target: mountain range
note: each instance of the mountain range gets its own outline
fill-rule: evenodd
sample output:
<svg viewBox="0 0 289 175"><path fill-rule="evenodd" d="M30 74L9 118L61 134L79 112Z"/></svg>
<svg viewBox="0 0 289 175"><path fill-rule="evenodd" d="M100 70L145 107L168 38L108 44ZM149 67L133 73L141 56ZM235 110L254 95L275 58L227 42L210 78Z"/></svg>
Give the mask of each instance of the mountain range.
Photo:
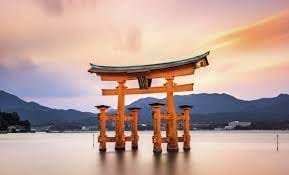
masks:
<svg viewBox="0 0 289 175"><path fill-rule="evenodd" d="M268 122L289 121L289 94L281 94L275 97L269 98L264 98L248 101L238 99L230 95L213 93L214 94L200 93L202 94L178 95L174 96L176 106L183 105L190 105L194 106L191 111L191 117L194 122L217 122L222 123L235 120L257 122ZM84 125L94 125L97 121L94 113L77 111L72 109L66 110L49 108L34 102L27 102L14 95L8 93L4 91L0 91L0 110L3 112L17 112L23 120L29 120L33 126L43 125L42 126L51 124L74 123ZM146 98L139 99L126 106L126 108L133 107L141 107L142 109L140 112L139 123L151 124L152 113L149 104L154 102L165 103L165 99L161 99L148 97ZM111 108L110 113L115 112L115 110ZM181 112L178 108L176 112Z"/></svg>
<svg viewBox="0 0 289 175"><path fill-rule="evenodd" d="M214 94L200 93L202 94L178 95L174 96L176 106L185 105L189 105L194 106L191 110L191 116L193 121L200 122L229 122L234 120L245 121L278 121L289 120L289 94L281 94L275 97L269 98L263 98L251 101L241 100L227 94L222 94L212 93ZM148 116L151 117L151 110L149 104L154 102L165 103L166 99L159 99L147 97L136 101L126 107L134 107L132 106L142 107L142 110L140 112L140 118L141 122L146 122L141 120L147 120ZM177 112L180 113L180 109L177 109Z"/></svg>
<svg viewBox="0 0 289 175"><path fill-rule="evenodd" d="M46 107L34 102L27 102L14 95L8 93L4 91L0 91L0 110L3 112L17 112L23 120L29 120L32 125L48 125L58 123L77 123L86 122L90 123L90 120L95 121L95 114L88 112L83 112L71 109L67 110L58 109L54 109Z"/></svg>

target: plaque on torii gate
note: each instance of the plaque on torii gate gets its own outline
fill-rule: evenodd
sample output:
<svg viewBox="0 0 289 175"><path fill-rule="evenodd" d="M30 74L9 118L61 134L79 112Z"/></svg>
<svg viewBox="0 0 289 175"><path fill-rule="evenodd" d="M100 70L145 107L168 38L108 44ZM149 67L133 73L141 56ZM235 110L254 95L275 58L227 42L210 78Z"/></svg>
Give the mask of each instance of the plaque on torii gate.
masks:
<svg viewBox="0 0 289 175"><path fill-rule="evenodd" d="M118 95L118 103L116 115L108 115L107 112L108 106L102 105L96 107L100 110L99 117L100 134L98 138L100 144L99 151L106 151L106 142L115 142L115 150L125 150L125 145L126 141L132 141L132 149L137 149L138 145L137 123L139 108L130 108L130 115L125 115L125 95L134 94L167 93L166 104L161 104L157 103L151 104L153 113L154 137L153 135L154 152L162 152L161 143L167 143L167 151L178 151L178 142L184 142L184 150L190 150L190 110L191 106L185 105L179 107L183 110L183 114L177 114L174 101L173 92L193 91L193 83L178 85L174 82L174 77L181 76L192 75L197 68L204 67L209 64L207 58L209 52L190 58L182 60L171 62L155 64L130 66L101 66L93 64L90 64L91 68L89 70L90 73L95 73L100 77L102 81L116 81L119 85L114 89L102 89L102 96L114 95ZM106 121L114 121L116 124L114 137L108 137L106 134ZM164 78L166 81L165 86L151 87L152 80L156 78ZM130 121L132 126L132 132L131 136L125 136L125 121ZM139 88L129 88L124 85L129 80L138 80ZM177 124L178 119L179 120L183 121L183 126L184 132L183 136L178 137ZM161 120L166 120L166 137L161 136ZM165 106L166 112L165 114L161 114L161 110L162 106Z"/></svg>

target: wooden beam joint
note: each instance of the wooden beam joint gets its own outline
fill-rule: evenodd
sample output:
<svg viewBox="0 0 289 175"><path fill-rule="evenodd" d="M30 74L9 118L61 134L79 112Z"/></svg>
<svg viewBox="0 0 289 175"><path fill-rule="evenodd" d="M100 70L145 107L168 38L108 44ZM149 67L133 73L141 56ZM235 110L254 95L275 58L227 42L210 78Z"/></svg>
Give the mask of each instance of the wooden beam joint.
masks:
<svg viewBox="0 0 289 175"><path fill-rule="evenodd" d="M150 87L146 89L132 88L128 88L124 89L124 93L127 95L132 94L144 94L159 93L163 93L167 92L167 87L160 86L158 87ZM175 92L192 91L193 89L193 84L186 84L182 85L174 85L173 87L173 91ZM103 96L118 95L118 90L116 89L102 89L102 94Z"/></svg>

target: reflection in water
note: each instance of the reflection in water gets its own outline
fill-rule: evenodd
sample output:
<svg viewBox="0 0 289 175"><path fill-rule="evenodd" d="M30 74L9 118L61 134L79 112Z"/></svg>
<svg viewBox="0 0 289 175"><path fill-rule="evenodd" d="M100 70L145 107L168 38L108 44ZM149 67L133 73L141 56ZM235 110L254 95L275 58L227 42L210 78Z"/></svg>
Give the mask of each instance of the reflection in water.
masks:
<svg viewBox="0 0 289 175"><path fill-rule="evenodd" d="M155 174L162 174L160 173L161 163L161 156L162 158L161 154L154 154L153 159L154 173Z"/></svg>
<svg viewBox="0 0 289 175"><path fill-rule="evenodd" d="M137 159L138 151L137 150L133 150L131 151L127 151L107 152L99 152L99 160L101 163L101 168L103 173L110 171L117 172L118 175L125 175L128 173L132 173L134 170L134 166L136 166L136 162L135 160Z"/></svg>
<svg viewBox="0 0 289 175"><path fill-rule="evenodd" d="M125 152L123 151L117 151L116 153L115 151L116 163L116 167L115 165L116 169L116 173L117 171L119 175L124 175L125 173L126 168L124 156Z"/></svg>
<svg viewBox="0 0 289 175"><path fill-rule="evenodd" d="M180 167L179 166L178 164L176 167L177 161L177 159L179 154L174 152L169 153L167 155L167 160L166 171L167 173L165 174L173 175L171 174L176 174L176 168Z"/></svg>
<svg viewBox="0 0 289 175"><path fill-rule="evenodd" d="M157 175L163 174L172 175L176 175L180 173L185 172L189 167L188 165L190 164L189 157L189 152L181 152L179 153L171 152L163 155L161 154L154 155L154 163L153 161L154 167L154 174Z"/></svg>
<svg viewBox="0 0 289 175"><path fill-rule="evenodd" d="M113 171L119 175L147 174L158 175L166 174L167 175L174 175L187 169L189 167L185 167L189 164L188 157L188 153L177 153L171 152L173 153L159 154L152 154L152 158L151 165L153 165L152 172L150 167L145 168L146 164L140 165L138 164L137 157L139 151L135 150L131 151L112 152L106 153L102 152L98 154L100 159L102 172L108 173L111 169L115 169ZM180 158L185 158L184 162L181 160L177 160Z"/></svg>
<svg viewBox="0 0 289 175"><path fill-rule="evenodd" d="M139 150L135 151L130 151L130 144L127 145L127 151L123 152L114 152L114 144L108 144L108 151L104 153L98 151L97 147L93 148L91 145L91 135L89 134L25 134L14 134L0 135L0 165L1 175L16 175L20 174L41 175L61 175L65 174L74 175L116 175L177 175L182 174L205 175L213 175L217 174L228 175L251 175L259 174L266 175L283 175L289 172L288 164L289 160L289 132L285 132L279 133L280 137L280 148L279 152L275 151L276 133L272 132L212 132L192 132L191 152L183 152L180 145L180 153L167 153L164 145L162 154L155 155L152 151L151 132L141 132L140 137Z"/></svg>

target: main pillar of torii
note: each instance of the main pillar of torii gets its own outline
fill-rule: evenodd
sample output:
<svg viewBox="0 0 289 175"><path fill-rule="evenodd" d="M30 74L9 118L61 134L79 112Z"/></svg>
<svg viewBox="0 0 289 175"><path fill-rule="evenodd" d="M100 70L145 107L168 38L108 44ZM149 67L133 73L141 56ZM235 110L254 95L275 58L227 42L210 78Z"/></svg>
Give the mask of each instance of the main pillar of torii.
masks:
<svg viewBox="0 0 289 175"><path fill-rule="evenodd" d="M124 132L125 130L125 121L129 121L133 123L134 131L137 130L137 123L138 111L141 109L132 109L129 117L125 113L125 95L132 94L166 93L167 97L166 104L166 114L160 114L160 106L152 104L152 109L155 116L154 128L158 129L158 131L154 130L157 135L153 137L153 143L157 138L159 143L167 143L167 151L178 151L178 142L184 142L184 149L189 149L189 142L190 138L189 129L189 120L190 116L189 111L190 107L185 105L181 107L183 110L183 114L179 115L176 112L173 94L174 92L191 91L193 90L193 83L188 84L178 85L174 83L174 77L181 76L192 75L197 68L204 67L209 64L207 58L209 52L206 53L186 59L172 62L146 65L126 66L102 66L91 64L90 73L95 73L100 76L102 81L114 81L118 83L118 86L114 89L102 89L102 95L118 95L118 108L116 114L113 116L107 116L105 112L108 108L104 105L98 106L101 118L108 118L105 120L103 119L102 122L111 120L116 122L115 133L115 137L107 137L105 134L105 128L100 128L100 137L99 135L100 148L104 146L106 142L115 142L115 150L124 150L126 141L132 141L136 146L137 144L138 136L125 136ZM160 120L165 120L167 123L167 128L166 137L162 138L159 133L159 129ZM178 137L177 126L177 120L183 120L185 129L183 137ZM156 78L164 78L166 81L165 86L151 87L152 80ZM129 88L125 86L126 81L130 80L138 80L139 88ZM105 127L104 122L99 127ZM137 118L133 120L132 115Z"/></svg>

